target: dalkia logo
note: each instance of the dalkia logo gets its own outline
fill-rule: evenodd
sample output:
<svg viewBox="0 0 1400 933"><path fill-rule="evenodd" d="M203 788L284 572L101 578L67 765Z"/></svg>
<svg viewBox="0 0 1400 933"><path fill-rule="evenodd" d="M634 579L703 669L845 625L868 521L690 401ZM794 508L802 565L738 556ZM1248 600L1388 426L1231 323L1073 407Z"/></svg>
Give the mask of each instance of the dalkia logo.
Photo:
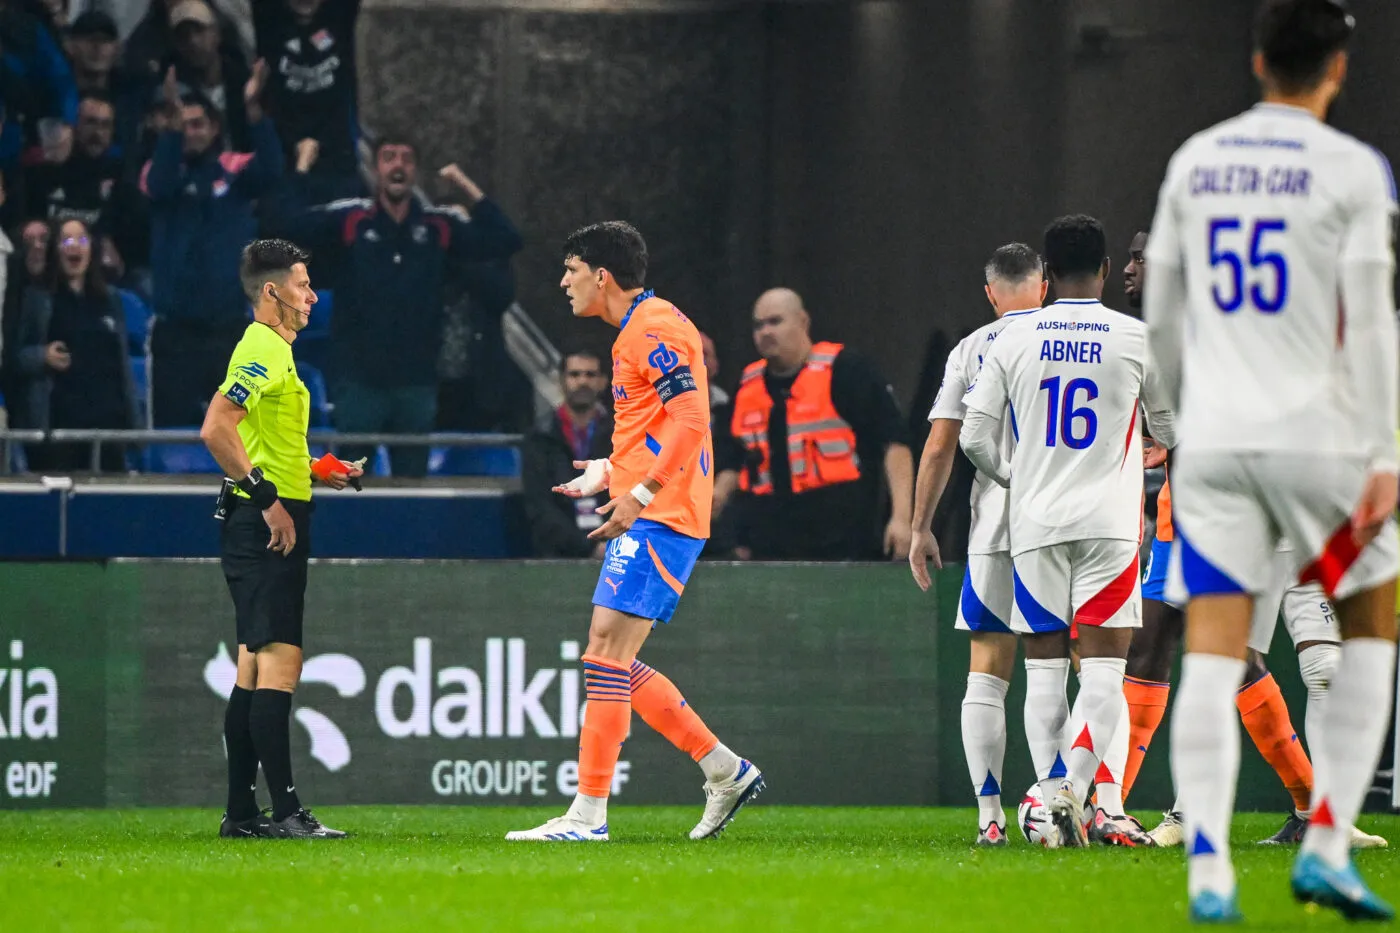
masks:
<svg viewBox="0 0 1400 933"><path fill-rule="evenodd" d="M293 717L310 733L312 757L333 773L342 769L351 761L350 745L341 729L325 715L310 707L298 706ZM326 654L310 657L304 662L301 683L306 684L328 684L342 697L356 697L364 691L366 680L363 667L353 658L343 654ZM236 682L237 668L224 643L220 643L215 655L204 667L204 682L220 697L227 698Z"/></svg>
<svg viewBox="0 0 1400 933"><path fill-rule="evenodd" d="M565 739L578 737L583 711L580 670L573 667L531 669L527 663L526 641L522 638L485 638L480 669L463 666L435 666L433 639L419 636L412 641L412 666L390 666L379 674L373 691L375 720L388 738L520 738ZM343 698L357 697L367 690L366 672L360 662L349 655L334 653L309 657L303 666L302 685L323 684L331 686ZM351 760L351 748L342 730L322 712L299 705L293 715L311 734L311 756L334 772L345 768ZM227 697L236 680L236 665L223 642L204 668L204 681L219 697ZM580 653L578 641L559 642L560 661L577 663Z"/></svg>
<svg viewBox="0 0 1400 933"><path fill-rule="evenodd" d="M14 639L10 644L10 668L0 668L0 697L8 696L8 704L0 702L0 739L57 739L59 724L59 690L57 678L53 670L46 667L22 668L24 642Z"/></svg>

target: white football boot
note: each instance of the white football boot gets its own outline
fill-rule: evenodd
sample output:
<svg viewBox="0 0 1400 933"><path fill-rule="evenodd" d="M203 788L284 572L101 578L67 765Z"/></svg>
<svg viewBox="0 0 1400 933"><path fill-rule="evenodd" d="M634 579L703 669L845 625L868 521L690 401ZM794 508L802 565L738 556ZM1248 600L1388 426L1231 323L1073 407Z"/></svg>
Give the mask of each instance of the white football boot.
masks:
<svg viewBox="0 0 1400 933"><path fill-rule="evenodd" d="M695 840L716 837L723 831L743 806L763 791L766 787L761 771L748 760L741 759L735 775L725 781L705 783L706 803L702 819L689 833L689 838Z"/></svg>
<svg viewBox="0 0 1400 933"><path fill-rule="evenodd" d="M1162 821L1152 830L1148 833L1157 847L1173 847L1182 845L1184 841L1184 819L1181 813L1176 811L1164 812Z"/></svg>
<svg viewBox="0 0 1400 933"><path fill-rule="evenodd" d="M1060 847L1088 847L1088 837L1085 825L1084 808L1082 802L1078 800L1070 782L1066 780L1047 805L1053 825L1057 828Z"/></svg>
<svg viewBox="0 0 1400 933"><path fill-rule="evenodd" d="M605 842L609 840L608 825L605 821L601 826L593 826L568 814L551 819L534 829L508 832L505 837L507 841L589 842Z"/></svg>

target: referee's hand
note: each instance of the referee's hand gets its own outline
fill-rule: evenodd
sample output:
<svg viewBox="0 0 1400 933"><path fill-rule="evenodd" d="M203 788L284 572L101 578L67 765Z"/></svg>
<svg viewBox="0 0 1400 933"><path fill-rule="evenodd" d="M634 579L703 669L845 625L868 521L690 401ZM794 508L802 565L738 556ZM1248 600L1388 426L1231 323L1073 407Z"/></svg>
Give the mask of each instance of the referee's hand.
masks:
<svg viewBox="0 0 1400 933"><path fill-rule="evenodd" d="M292 518L279 500L262 513L271 533L268 549L287 557L295 547L296 539L295 527Z"/></svg>

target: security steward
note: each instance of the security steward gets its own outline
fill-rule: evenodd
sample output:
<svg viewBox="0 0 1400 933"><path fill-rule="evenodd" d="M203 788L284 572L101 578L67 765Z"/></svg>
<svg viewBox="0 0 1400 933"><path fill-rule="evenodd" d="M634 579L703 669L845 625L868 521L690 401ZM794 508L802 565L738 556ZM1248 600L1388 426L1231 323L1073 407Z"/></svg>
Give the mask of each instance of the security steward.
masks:
<svg viewBox="0 0 1400 933"><path fill-rule="evenodd" d="M738 477L736 532L740 545L734 553L742 559L819 561L905 559L910 545L909 519L912 506L912 459L903 419L887 383L872 365L837 343L811 341L809 316L799 295L788 288L765 291L754 306L754 338L762 359L746 367L734 399L730 433L745 455ZM877 463L882 464L891 497L891 517L881 533L877 518L881 490Z"/></svg>
<svg viewBox="0 0 1400 933"><path fill-rule="evenodd" d="M340 838L347 834L324 826L300 804L292 776L290 741L291 698L301 676L303 611L310 546L309 523L312 477L307 439L311 395L297 372L290 346L308 322L316 298L307 272L308 253L288 241L257 239L243 250L240 267L241 282L254 306L254 319L233 352L226 378L211 401L201 431L202 439L227 476L215 516L221 519L221 563L235 609L238 647L237 677L224 717L229 773L228 806L221 823L220 837ZM273 802L270 819L260 813L253 791L260 762ZM343 471L326 472L323 481L337 490L356 480L362 471L347 465Z"/></svg>

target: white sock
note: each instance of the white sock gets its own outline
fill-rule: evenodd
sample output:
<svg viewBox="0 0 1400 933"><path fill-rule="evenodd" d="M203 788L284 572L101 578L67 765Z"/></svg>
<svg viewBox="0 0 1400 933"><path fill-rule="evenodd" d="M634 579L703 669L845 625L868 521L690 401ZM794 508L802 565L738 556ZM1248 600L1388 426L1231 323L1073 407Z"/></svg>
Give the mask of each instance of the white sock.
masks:
<svg viewBox="0 0 1400 933"><path fill-rule="evenodd" d="M1076 705L1081 707L1084 723L1078 733L1066 733L1066 742L1070 747L1066 762L1069 779L1078 800L1083 801L1087 796L1102 757L1118 724L1123 706L1123 679L1126 663L1123 658L1082 658L1080 665L1081 689Z"/></svg>
<svg viewBox="0 0 1400 933"><path fill-rule="evenodd" d="M739 768L741 759L723 744L719 743L708 753L701 758L698 763L709 783L720 783L732 779L736 774Z"/></svg>
<svg viewBox="0 0 1400 933"><path fill-rule="evenodd" d="M1005 828L1005 817L1001 804L1001 783L1006 744L1005 698L1009 689L1009 683L993 675L984 673L969 673L966 690L961 709L961 727L964 752L979 810L979 828L984 828L992 821Z"/></svg>
<svg viewBox="0 0 1400 933"><path fill-rule="evenodd" d="M1324 767L1315 770L1312 819L1303 843L1304 851L1315 853L1335 869L1344 866L1349 858L1350 833L1373 778L1389 722L1391 703L1395 688L1396 643L1383 639L1357 638L1342 642L1340 659L1322 708L1321 739L1313 759L1323 759Z"/></svg>
<svg viewBox="0 0 1400 933"><path fill-rule="evenodd" d="M1240 763L1240 739L1235 697L1246 667L1245 661L1213 654L1189 653L1183 658L1182 675L1171 714L1171 758L1173 777L1178 794L1177 807L1184 813L1189 893L1193 897L1206 889L1224 895L1234 893L1235 879L1229 856L1229 832Z"/></svg>
<svg viewBox="0 0 1400 933"><path fill-rule="evenodd" d="M607 822L607 810L608 798L587 796L581 793L577 794L566 815L589 826L598 827Z"/></svg>
<svg viewBox="0 0 1400 933"><path fill-rule="evenodd" d="M1126 814L1121 784L1126 767L1129 748L1129 729L1127 700L1120 692L1121 700L1119 717L1107 746L1101 767L1095 777L1095 791L1097 795L1097 806L1103 809L1110 816L1120 816Z"/></svg>
<svg viewBox="0 0 1400 933"><path fill-rule="evenodd" d="M1030 753L1044 797L1048 802L1064 775L1063 749L1065 724L1069 716L1069 706L1065 688L1070 665L1068 658L1038 660L1026 659L1027 684L1023 718Z"/></svg>
<svg viewBox="0 0 1400 933"><path fill-rule="evenodd" d="M1299 670L1307 690L1307 702L1305 716L1305 736L1309 755L1315 759L1321 747L1322 735L1322 709L1329 685L1340 660L1341 650L1338 644L1318 644L1298 652Z"/></svg>

